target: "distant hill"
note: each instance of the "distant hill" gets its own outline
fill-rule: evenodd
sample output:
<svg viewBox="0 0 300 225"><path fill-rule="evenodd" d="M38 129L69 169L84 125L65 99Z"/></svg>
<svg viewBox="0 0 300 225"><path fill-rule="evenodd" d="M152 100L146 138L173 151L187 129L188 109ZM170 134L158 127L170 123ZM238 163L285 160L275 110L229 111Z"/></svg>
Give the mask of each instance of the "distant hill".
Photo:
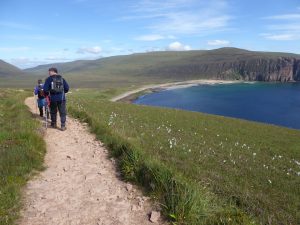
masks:
<svg viewBox="0 0 300 225"><path fill-rule="evenodd" d="M7 77L20 75L25 73L24 72L18 68L2 60L0 60L0 77Z"/></svg>
<svg viewBox="0 0 300 225"><path fill-rule="evenodd" d="M94 81L97 77L101 80L105 78L109 79L114 78L114 80L119 79L137 79L153 81L200 79L204 78L213 79L237 79L255 81L279 81L283 82L290 81L300 81L300 55L287 53L249 51L236 48L219 48L221 49L211 50L176 52L171 51L142 53L123 56L118 56L103 58L95 60L81 60L73 62L43 65L34 68L26 69L25 72L33 74L45 74L50 66L56 66L63 73L77 78L84 77Z"/></svg>

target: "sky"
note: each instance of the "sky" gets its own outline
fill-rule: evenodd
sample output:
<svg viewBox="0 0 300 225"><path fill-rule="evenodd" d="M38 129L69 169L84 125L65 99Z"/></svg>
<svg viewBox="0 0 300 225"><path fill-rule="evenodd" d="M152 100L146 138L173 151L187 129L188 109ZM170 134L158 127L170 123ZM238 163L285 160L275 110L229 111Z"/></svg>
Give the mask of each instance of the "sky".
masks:
<svg viewBox="0 0 300 225"><path fill-rule="evenodd" d="M290 52L300 54L300 0L134 0L12 0L0 0L0 59L23 69L43 64L72 61L80 59L94 59L111 56L153 51L180 51L213 49L223 47L234 47L258 51Z"/></svg>

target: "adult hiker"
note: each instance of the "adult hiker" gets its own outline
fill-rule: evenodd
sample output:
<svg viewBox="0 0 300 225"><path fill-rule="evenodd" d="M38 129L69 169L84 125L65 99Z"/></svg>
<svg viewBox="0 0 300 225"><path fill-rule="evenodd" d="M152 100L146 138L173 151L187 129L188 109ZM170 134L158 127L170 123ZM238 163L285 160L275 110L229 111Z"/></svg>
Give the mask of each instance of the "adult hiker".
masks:
<svg viewBox="0 0 300 225"><path fill-rule="evenodd" d="M35 87L34 91L34 95L38 96L37 97L37 104L39 109L40 115L40 117L43 117L43 113L44 109L43 111L45 104L45 97L44 92L43 90L44 86L41 79L40 80L39 78L38 83Z"/></svg>
<svg viewBox="0 0 300 225"><path fill-rule="evenodd" d="M60 115L61 121L61 129L62 131L66 130L66 99L65 92L66 94L69 90L69 86L65 79L60 75L59 76L57 68L51 67L53 68L49 68L49 76L46 80L44 86L44 91L46 95L50 97L50 107L51 123L51 127L53 128L57 128L57 112L58 110Z"/></svg>

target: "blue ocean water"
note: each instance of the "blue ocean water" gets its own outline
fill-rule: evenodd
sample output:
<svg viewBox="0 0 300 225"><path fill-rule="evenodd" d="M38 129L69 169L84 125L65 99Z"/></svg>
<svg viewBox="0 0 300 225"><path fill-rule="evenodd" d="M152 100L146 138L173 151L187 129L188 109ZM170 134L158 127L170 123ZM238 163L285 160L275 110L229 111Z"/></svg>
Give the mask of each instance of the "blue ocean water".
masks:
<svg viewBox="0 0 300 225"><path fill-rule="evenodd" d="M167 90L146 95L137 99L134 103L139 104L166 107L195 111L255 121L283 126L296 129L300 129L300 83L258 83L221 84L213 85L200 85L186 88Z"/></svg>

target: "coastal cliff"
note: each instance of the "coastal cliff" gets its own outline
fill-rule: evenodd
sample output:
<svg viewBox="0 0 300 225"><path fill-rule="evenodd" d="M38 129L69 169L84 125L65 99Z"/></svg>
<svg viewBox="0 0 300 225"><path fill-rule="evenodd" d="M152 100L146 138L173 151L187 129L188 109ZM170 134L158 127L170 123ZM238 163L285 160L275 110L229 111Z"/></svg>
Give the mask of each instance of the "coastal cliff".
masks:
<svg viewBox="0 0 300 225"><path fill-rule="evenodd" d="M223 79L225 80L230 79L252 81L266 81L289 82L300 81L300 57L287 56L260 54L262 55L248 51L244 51L242 55L240 52L235 51L231 54L214 54L214 52L190 58L189 62L185 61L184 63L180 62L170 65L165 65L147 70L148 75L153 76L158 75L162 75L170 77L186 77L187 79L202 76L211 79Z"/></svg>

